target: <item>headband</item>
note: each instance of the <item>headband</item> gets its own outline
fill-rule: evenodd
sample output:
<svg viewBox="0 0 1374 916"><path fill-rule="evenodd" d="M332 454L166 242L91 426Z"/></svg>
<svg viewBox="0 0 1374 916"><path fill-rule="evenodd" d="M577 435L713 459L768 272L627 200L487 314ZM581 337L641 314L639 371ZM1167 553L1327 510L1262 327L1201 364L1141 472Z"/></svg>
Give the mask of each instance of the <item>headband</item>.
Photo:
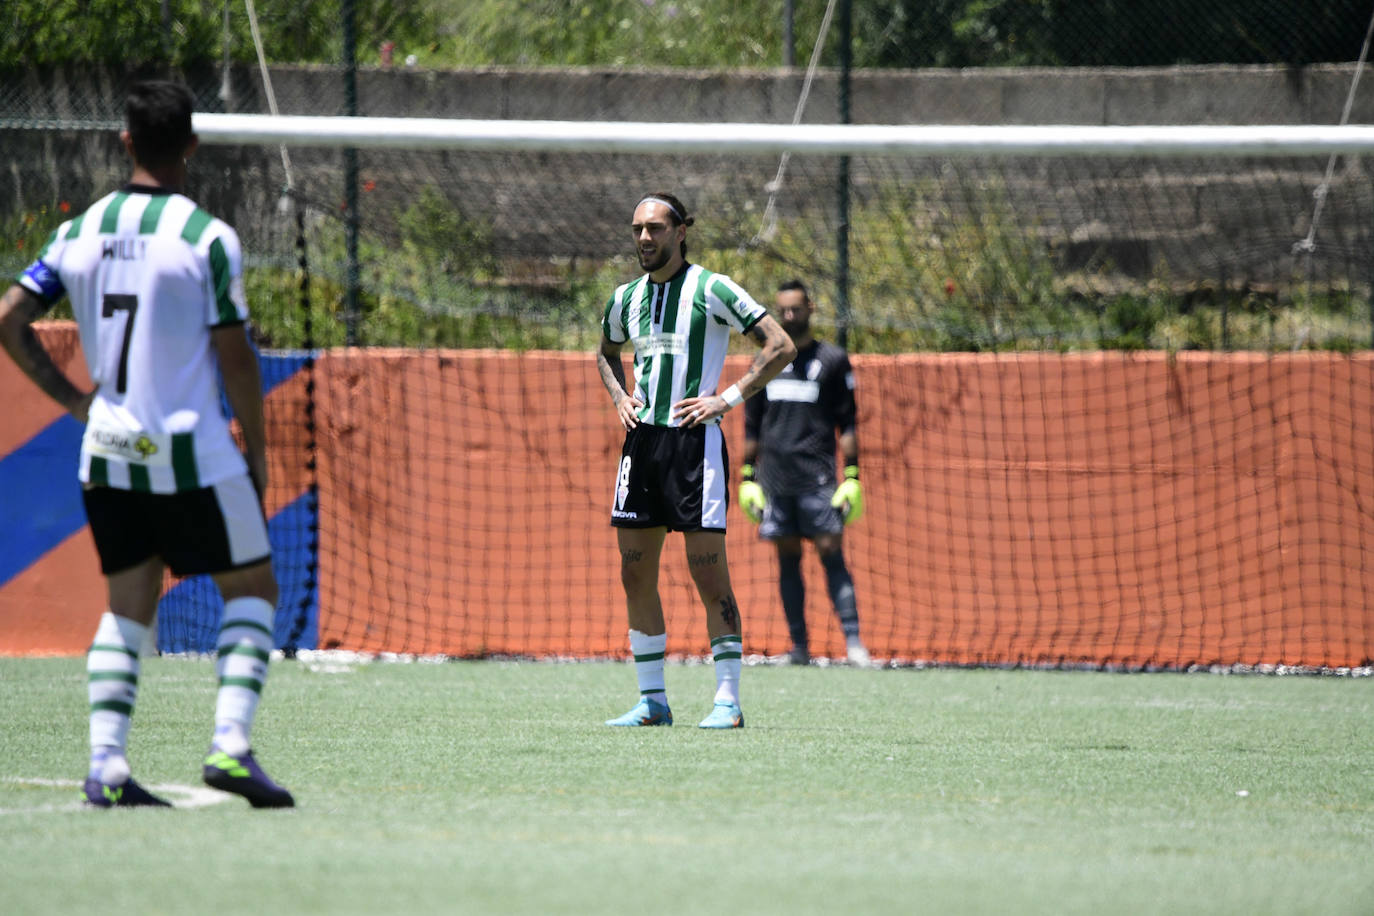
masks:
<svg viewBox="0 0 1374 916"><path fill-rule="evenodd" d="M687 218L681 213L668 201L656 196L650 195L643 198L636 207L640 204L650 201L659 203L667 207L677 218L680 223L685 223Z"/></svg>

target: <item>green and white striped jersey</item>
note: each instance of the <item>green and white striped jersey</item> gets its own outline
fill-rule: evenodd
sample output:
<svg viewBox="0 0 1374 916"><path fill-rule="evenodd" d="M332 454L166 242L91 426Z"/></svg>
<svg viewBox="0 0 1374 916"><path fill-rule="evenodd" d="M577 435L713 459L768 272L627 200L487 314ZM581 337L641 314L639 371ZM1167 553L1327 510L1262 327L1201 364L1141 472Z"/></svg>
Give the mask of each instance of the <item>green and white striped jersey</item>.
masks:
<svg viewBox="0 0 1374 916"><path fill-rule="evenodd" d="M97 387L81 449L80 478L85 483L156 493L175 493L208 486L248 471L221 406L217 361L211 345L211 328L246 321L248 314L241 278L241 248L235 231L184 196L159 189L131 185L110 194L55 231L34 263L19 278L19 282L50 304L69 296L89 372Z"/></svg>
<svg viewBox="0 0 1374 916"><path fill-rule="evenodd" d="M601 329L606 338L617 345L630 341L634 348L635 395L645 404L637 413L641 421L660 426L678 426L679 421L671 417L671 405L685 398L716 394L731 332L747 333L766 313L766 309L727 276L690 263L665 283L652 283L648 274L617 288L607 303Z"/></svg>

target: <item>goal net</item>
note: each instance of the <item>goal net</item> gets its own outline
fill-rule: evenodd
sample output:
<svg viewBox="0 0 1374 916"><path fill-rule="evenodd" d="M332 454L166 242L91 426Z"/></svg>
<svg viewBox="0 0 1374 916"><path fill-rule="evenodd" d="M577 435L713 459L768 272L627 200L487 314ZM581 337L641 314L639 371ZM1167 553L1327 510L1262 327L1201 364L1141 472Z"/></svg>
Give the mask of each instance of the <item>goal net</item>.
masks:
<svg viewBox="0 0 1374 916"><path fill-rule="evenodd" d="M817 336L844 341L854 356L866 515L844 535L865 641L877 658L899 662L1185 668L1193 665L1349 667L1374 659L1374 598L1371 594L1374 360L1369 357L1374 186L1363 154L1374 146L1370 128L935 128L495 122L202 115L189 194L237 227L247 253L246 281L266 377L273 483L267 499L283 595L277 636L280 646L452 656L621 656L626 644L625 610L609 507L622 434L593 365L601 311L612 288L638 274L627 224L643 193L670 190L690 207L689 258L733 277L766 305L781 281L803 279L818 302ZM17 236L123 181L125 167L109 133L58 126L14 134L42 153L13 163L19 193L0 216ZM773 552L732 503L727 544L749 654L775 655L789 648ZM166 651L210 650L219 608L207 581L172 582L160 613L159 645ZM672 653L707 654L705 622L677 535L668 537L660 583ZM809 551L804 566L812 654L844 656L822 569ZM742 411L724 423L737 473ZM738 377L753 350L742 338L724 377Z"/></svg>

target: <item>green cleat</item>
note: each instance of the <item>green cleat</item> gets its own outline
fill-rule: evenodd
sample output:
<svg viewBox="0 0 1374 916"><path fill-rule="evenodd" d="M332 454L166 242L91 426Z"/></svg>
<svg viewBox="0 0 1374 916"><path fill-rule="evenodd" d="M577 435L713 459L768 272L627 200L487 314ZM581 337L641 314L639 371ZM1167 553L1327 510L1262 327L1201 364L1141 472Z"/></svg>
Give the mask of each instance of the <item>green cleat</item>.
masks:
<svg viewBox="0 0 1374 916"><path fill-rule="evenodd" d="M665 725L670 727L673 723L672 715L668 706L643 696L637 705L628 712L617 718L607 720L605 725L621 727L654 726Z"/></svg>

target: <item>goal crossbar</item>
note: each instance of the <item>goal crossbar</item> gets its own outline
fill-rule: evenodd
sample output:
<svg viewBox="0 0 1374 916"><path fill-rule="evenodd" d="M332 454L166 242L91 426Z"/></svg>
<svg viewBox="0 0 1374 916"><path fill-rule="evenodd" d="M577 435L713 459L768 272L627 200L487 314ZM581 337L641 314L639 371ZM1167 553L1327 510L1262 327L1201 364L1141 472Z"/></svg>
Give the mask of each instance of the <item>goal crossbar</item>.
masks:
<svg viewBox="0 0 1374 916"><path fill-rule="evenodd" d="M1034 125L795 125L748 123L687 124L651 122L579 122L536 120L492 120L196 113L193 124L203 143L221 144L284 144L293 146L524 151L667 153L847 154L970 157L1042 155L1150 156L1237 155L1268 157L1374 153L1374 125L1176 125L1134 126Z"/></svg>

